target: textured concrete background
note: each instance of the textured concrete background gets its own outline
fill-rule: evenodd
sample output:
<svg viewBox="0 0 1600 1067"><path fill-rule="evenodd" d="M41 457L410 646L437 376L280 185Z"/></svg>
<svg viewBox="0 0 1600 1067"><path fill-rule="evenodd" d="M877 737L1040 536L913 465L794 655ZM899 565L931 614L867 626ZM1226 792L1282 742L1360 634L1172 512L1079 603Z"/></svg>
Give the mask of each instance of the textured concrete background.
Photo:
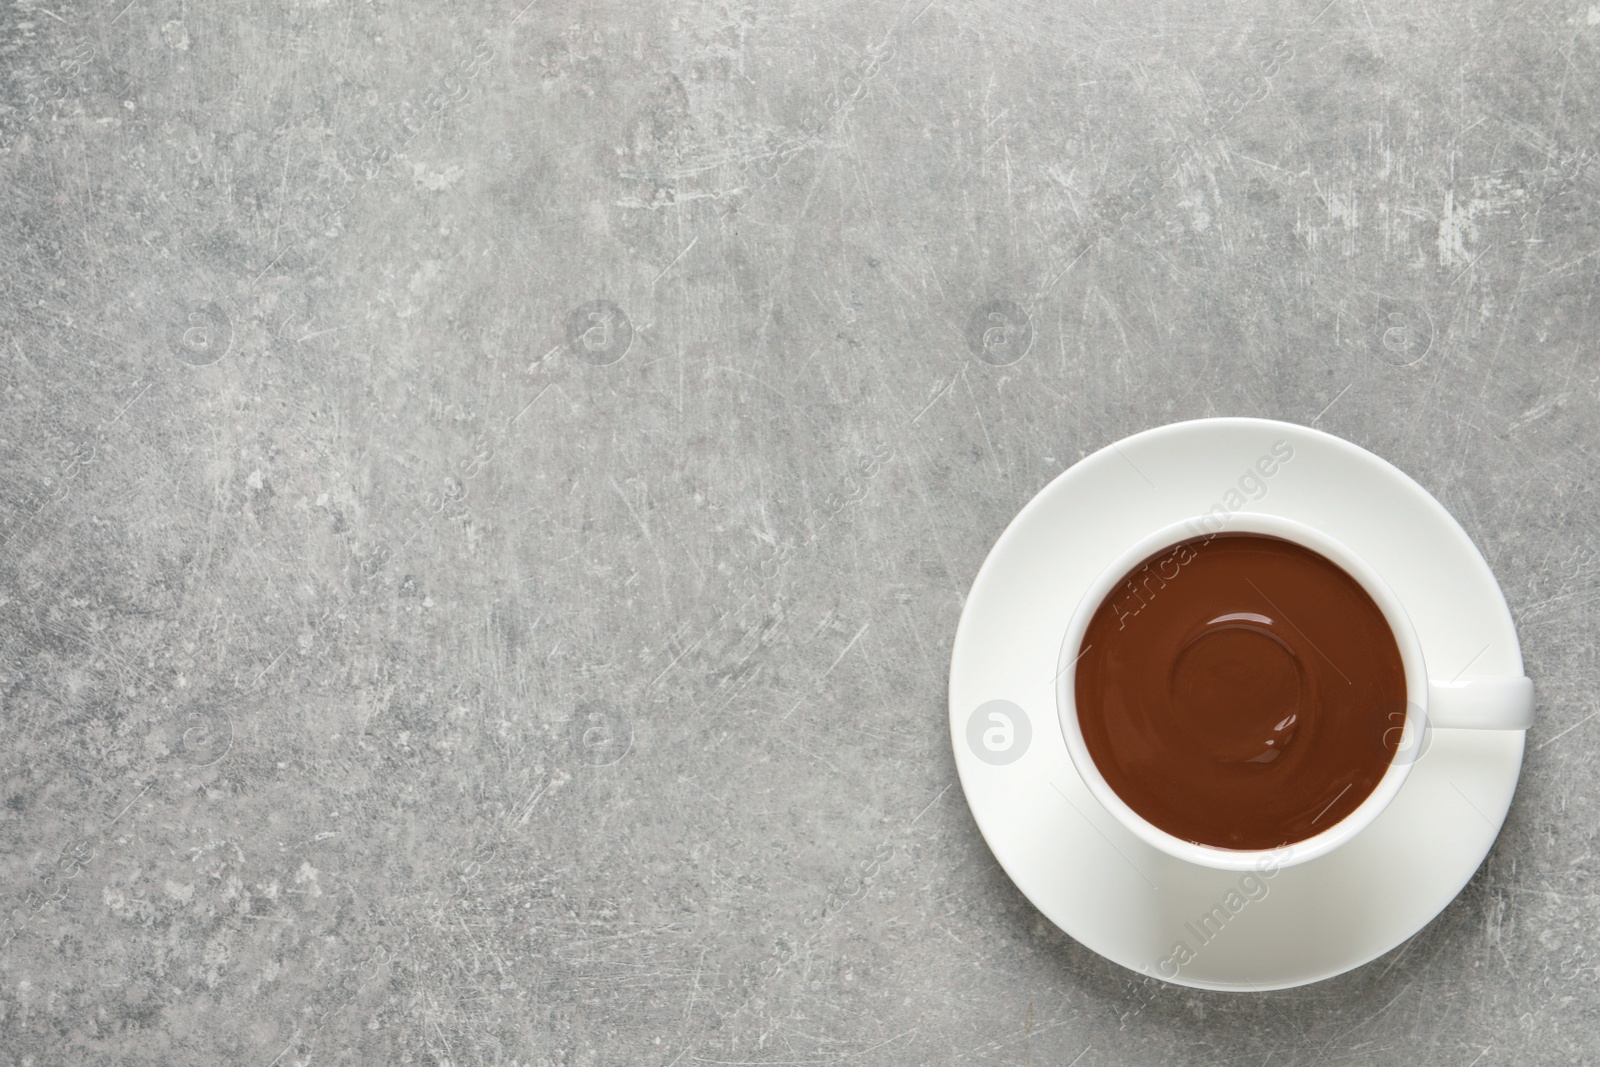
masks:
<svg viewBox="0 0 1600 1067"><path fill-rule="evenodd" d="M1600 1063L1596 621L1600 611L1600 369L1594 343L1600 275L1600 9L1583 0L1509 4L956 2L597 3L116 2L0 5L0 502L0 1064L1268 1064ZM943 698L961 597L1004 523L1054 475L1084 454L1150 425L1217 413L1282 417L1336 432L1399 464L1459 517L1504 583L1542 699L1519 794L1501 841L1459 900L1406 946L1354 974L1260 997L1200 994L1142 979L1085 951L1042 920L992 861L956 786Z"/></svg>

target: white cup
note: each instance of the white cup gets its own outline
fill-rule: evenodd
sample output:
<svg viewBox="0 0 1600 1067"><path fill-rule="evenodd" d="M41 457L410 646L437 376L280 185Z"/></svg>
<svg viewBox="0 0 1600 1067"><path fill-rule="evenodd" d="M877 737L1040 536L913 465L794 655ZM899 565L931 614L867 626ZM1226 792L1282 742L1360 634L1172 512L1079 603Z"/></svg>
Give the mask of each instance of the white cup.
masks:
<svg viewBox="0 0 1600 1067"><path fill-rule="evenodd" d="M1222 520L1213 514L1172 524L1140 540L1111 562L1088 588L1071 617L1058 659L1057 700L1061 728L1071 759L1090 792L1127 829L1146 843L1179 859L1215 869L1243 871L1294 865L1324 855L1355 837L1395 798L1414 764L1427 729L1485 729L1526 730L1532 723L1534 696L1529 678L1465 676L1446 681L1429 678L1416 632L1397 596L1379 574L1358 555L1330 536L1304 523L1264 513L1237 512ZM1108 596L1133 569L1179 543L1222 533L1264 534L1297 543L1332 561L1358 582L1379 607L1397 642L1403 666L1407 695L1407 709L1396 754L1371 794L1342 820L1308 838L1269 850L1234 850L1190 842L1163 831L1140 816L1110 787L1094 762L1083 737L1075 703L1076 666L1091 619Z"/></svg>

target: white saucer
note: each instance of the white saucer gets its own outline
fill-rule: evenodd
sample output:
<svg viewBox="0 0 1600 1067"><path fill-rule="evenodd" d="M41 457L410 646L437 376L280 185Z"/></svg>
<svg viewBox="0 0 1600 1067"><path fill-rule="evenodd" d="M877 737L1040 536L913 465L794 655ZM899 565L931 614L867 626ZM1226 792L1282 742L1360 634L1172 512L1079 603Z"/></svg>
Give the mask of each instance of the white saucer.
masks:
<svg viewBox="0 0 1600 1067"><path fill-rule="evenodd" d="M1195 867L1144 845L1097 804L1070 762L1057 717L1054 677L1068 618L1091 580L1127 545L1162 525L1198 515L1256 487L1240 479L1281 440L1294 450L1246 506L1317 526L1369 560L1396 592L1415 625L1432 676L1522 674L1522 659L1512 619L1489 566L1458 524L1425 489L1385 461L1342 439L1298 425L1258 419L1222 418L1174 424L1134 435L1087 457L1050 483L1008 525L977 575L956 631L950 679L950 720L957 767L974 819L1004 870L1039 910L1079 942L1124 967L1192 987L1237 991L1287 988L1335 976L1381 956L1420 930L1456 896L1486 856L1508 811L1521 767L1525 735L1515 731L1437 730L1395 800L1363 834L1331 854L1262 878Z"/></svg>

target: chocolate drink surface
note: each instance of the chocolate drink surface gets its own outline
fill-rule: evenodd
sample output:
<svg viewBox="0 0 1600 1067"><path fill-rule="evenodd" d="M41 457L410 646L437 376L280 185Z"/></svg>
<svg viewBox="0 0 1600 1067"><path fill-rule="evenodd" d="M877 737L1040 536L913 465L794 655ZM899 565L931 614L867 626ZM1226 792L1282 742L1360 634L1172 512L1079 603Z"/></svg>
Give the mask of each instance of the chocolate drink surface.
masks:
<svg viewBox="0 0 1600 1067"><path fill-rule="evenodd" d="M1325 557L1296 543L1261 534L1223 534L1181 542L1149 558L1121 580L1093 615L1079 651L1073 694L1081 731L1095 765L1115 793L1147 822L1183 840L1228 849L1267 849L1303 840L1335 825L1364 801L1383 777L1399 743L1408 701L1399 647L1384 614L1356 580Z"/></svg>

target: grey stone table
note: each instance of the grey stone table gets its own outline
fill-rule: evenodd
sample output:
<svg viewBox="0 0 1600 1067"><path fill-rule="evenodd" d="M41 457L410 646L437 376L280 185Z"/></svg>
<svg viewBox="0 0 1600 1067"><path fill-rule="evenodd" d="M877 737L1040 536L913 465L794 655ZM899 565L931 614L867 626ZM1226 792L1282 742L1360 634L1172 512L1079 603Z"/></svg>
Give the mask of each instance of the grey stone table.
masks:
<svg viewBox="0 0 1600 1067"><path fill-rule="evenodd" d="M1206 3L573 3L555 0L23 3L0 7L0 382L0 778L0 1064L813 1064L1471 1064L1600 1062L1597 818L1600 404L1599 9L1582 0L1532 4ZM956 781L944 704L952 631L976 568L1017 508L1083 454L1151 425L1221 413L1282 417L1349 437L1412 474L1458 516L1504 584L1541 702L1506 832L1461 897L1407 945L1343 978L1261 996L1199 994L1119 969L1059 933L1010 884L975 829Z"/></svg>

